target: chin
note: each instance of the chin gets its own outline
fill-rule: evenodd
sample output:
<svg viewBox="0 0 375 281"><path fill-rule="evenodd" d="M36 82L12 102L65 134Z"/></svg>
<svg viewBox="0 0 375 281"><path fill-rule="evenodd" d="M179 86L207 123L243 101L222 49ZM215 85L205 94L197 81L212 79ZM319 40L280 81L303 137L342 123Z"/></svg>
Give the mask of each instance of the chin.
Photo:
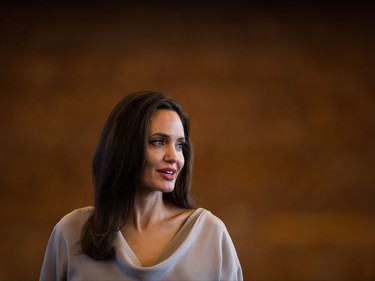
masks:
<svg viewBox="0 0 375 281"><path fill-rule="evenodd" d="M160 190L164 193L169 193L173 191L174 190L174 186L172 187L162 187Z"/></svg>

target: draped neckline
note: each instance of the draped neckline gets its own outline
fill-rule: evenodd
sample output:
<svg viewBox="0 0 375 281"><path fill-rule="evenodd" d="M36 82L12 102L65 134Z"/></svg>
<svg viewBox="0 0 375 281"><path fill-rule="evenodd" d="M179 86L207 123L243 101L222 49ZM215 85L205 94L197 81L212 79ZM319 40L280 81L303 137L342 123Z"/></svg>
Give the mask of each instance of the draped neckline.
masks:
<svg viewBox="0 0 375 281"><path fill-rule="evenodd" d="M128 257L124 260L126 260L135 268L142 269L153 268L157 268L169 260L174 254L182 245L188 236L191 230L196 222L200 216L204 212L204 208L197 208L188 218L176 234L166 246L161 253L159 257L154 265L145 267L141 263L137 256L130 246L121 232L122 231L118 231L117 236L118 234L119 250L116 246L116 250L122 257L124 253ZM125 253L121 252L125 251Z"/></svg>

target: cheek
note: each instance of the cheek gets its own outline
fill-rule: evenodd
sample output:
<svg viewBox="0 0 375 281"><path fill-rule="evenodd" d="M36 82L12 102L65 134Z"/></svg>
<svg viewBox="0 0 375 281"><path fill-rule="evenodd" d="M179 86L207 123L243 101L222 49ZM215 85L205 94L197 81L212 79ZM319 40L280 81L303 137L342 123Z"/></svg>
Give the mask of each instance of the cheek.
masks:
<svg viewBox="0 0 375 281"><path fill-rule="evenodd" d="M146 161L146 166L151 167L158 163L158 155L155 153L149 151L147 152Z"/></svg>
<svg viewBox="0 0 375 281"><path fill-rule="evenodd" d="M181 156L178 162L179 164L179 168L181 171L185 163L185 160L183 154L181 154Z"/></svg>
<svg viewBox="0 0 375 281"><path fill-rule="evenodd" d="M155 162L153 158L154 157L149 157L151 155L147 155L149 156L146 159L145 165L143 171L143 175L147 178L153 175L152 174L152 173L155 167Z"/></svg>

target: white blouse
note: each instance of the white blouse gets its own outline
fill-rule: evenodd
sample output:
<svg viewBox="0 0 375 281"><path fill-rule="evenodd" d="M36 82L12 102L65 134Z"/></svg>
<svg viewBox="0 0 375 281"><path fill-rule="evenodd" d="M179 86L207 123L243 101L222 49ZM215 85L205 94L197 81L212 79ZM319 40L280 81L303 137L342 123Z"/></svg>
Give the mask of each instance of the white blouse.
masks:
<svg viewBox="0 0 375 281"><path fill-rule="evenodd" d="M115 259L107 261L98 261L91 258L82 252L79 245L81 230L84 224L93 210L93 207L85 207L69 213L58 222L52 233L48 243L40 276L40 280L148 280L152 281L159 280L224 280L228 281L235 280L243 280L242 271L236 251L228 232L223 222L207 210L200 208L194 211L177 234L161 254L156 265L143 267L119 230L113 242L117 253Z"/></svg>

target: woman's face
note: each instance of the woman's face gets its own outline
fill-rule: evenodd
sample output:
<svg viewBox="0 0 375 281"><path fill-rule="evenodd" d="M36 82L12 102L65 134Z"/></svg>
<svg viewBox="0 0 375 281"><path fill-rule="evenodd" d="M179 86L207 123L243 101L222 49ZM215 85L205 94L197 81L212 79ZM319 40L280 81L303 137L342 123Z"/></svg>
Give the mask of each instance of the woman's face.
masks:
<svg viewBox="0 0 375 281"><path fill-rule="evenodd" d="M148 144L147 149L146 164L142 173L141 180L141 188L144 189L165 192L171 192L174 188L176 179L184 164L184 157L182 151L185 141L184 129L179 115L173 110L162 109L155 112L150 121L148 137Z"/></svg>

